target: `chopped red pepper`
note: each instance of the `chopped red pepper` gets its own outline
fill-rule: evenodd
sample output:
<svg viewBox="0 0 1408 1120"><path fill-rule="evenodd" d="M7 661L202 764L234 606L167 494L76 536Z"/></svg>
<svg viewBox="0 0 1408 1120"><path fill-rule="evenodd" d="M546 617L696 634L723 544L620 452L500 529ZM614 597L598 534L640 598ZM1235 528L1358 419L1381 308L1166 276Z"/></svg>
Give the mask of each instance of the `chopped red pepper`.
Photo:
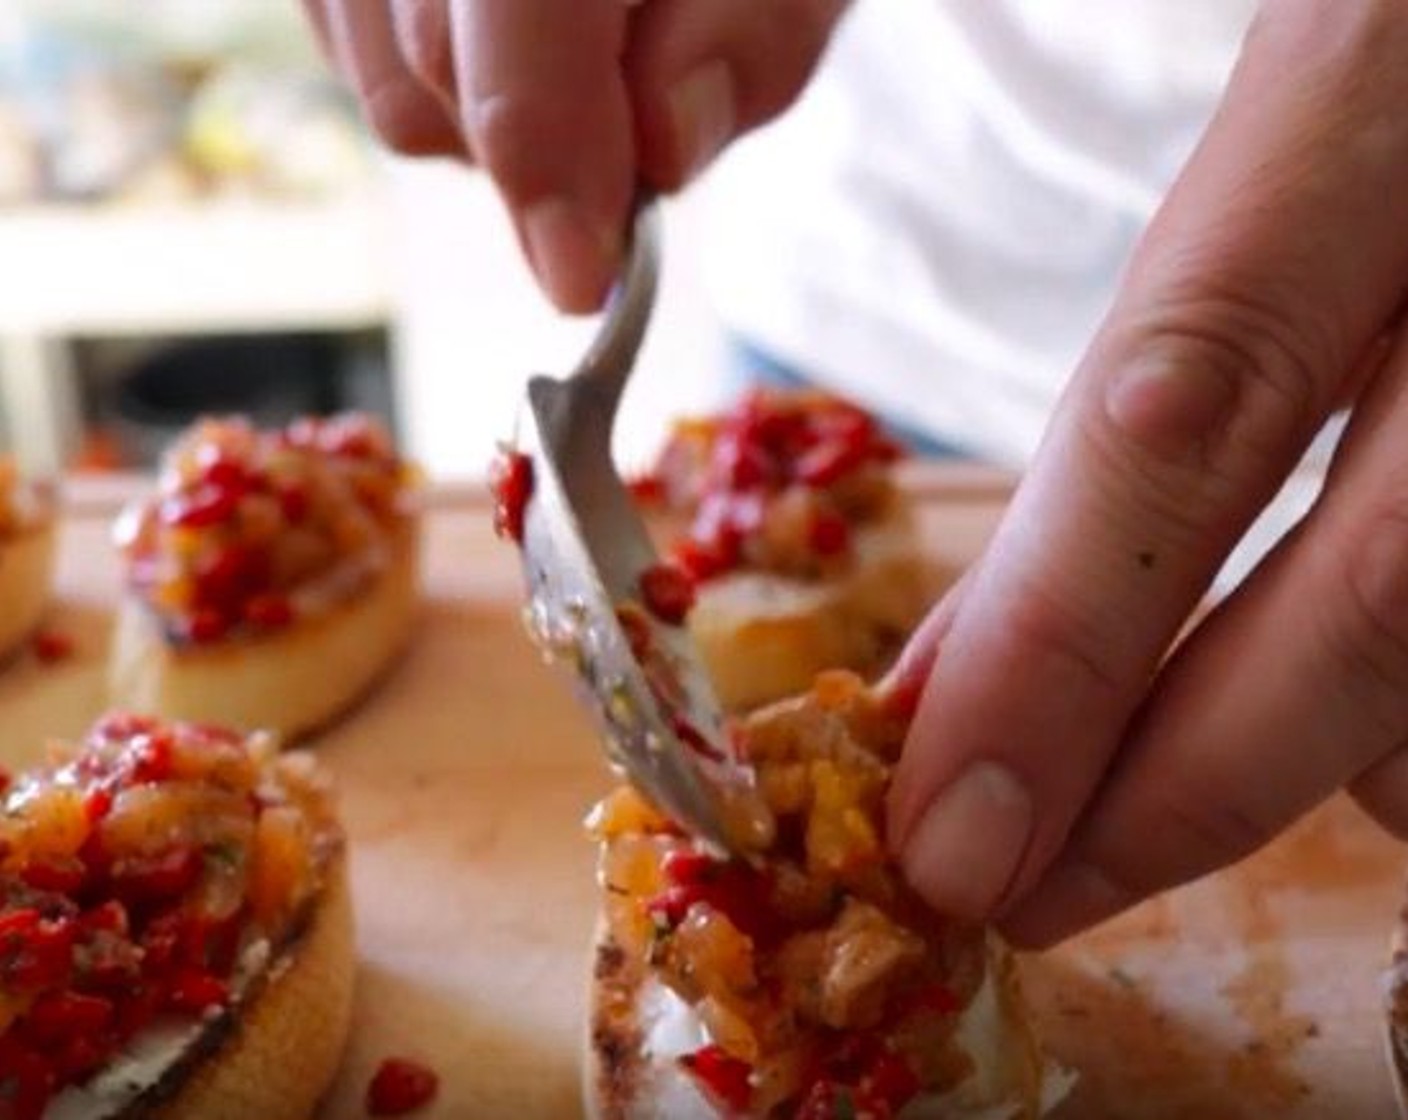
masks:
<svg viewBox="0 0 1408 1120"><path fill-rule="evenodd" d="M76 936L76 924L69 918L44 918L34 909L22 909L0 916L0 986L17 991L37 991L64 983L72 970L72 951Z"/></svg>
<svg viewBox="0 0 1408 1120"><path fill-rule="evenodd" d="M21 868L20 877L26 885L40 891L69 895L76 894L83 885L87 877L87 869L81 860L73 858L50 857L32 861Z"/></svg>
<svg viewBox="0 0 1408 1120"><path fill-rule="evenodd" d="M393 1057L384 1060L375 1072L366 1093L366 1108L372 1116L394 1116L407 1114L427 1105L436 1097L439 1087L439 1076L426 1065L412 1059Z"/></svg>
<svg viewBox="0 0 1408 1120"><path fill-rule="evenodd" d="M129 748L130 769L130 781L134 783L162 782L171 777L173 768L173 739L170 734L160 731L134 737Z"/></svg>
<svg viewBox="0 0 1408 1120"><path fill-rule="evenodd" d="M190 529L207 528L223 524L233 517L243 496L242 488L212 485L208 484L193 492L180 495L163 503L161 515L162 522L176 527Z"/></svg>
<svg viewBox="0 0 1408 1120"><path fill-rule="evenodd" d="M840 514L829 510L818 510L811 521L808 537L809 543L813 551L819 556L832 556L844 553L849 548L851 533L849 525Z"/></svg>
<svg viewBox="0 0 1408 1120"><path fill-rule="evenodd" d="M29 1038L41 1048L55 1046L78 1035L94 1035L106 1029L114 1016L114 1006L112 1000L71 991L61 991L40 995L25 1017L25 1030Z"/></svg>
<svg viewBox="0 0 1408 1120"><path fill-rule="evenodd" d="M71 636L63 632L54 630L40 630L32 639L31 648L37 660L42 664L55 664L70 660L76 651L76 644Z"/></svg>
<svg viewBox="0 0 1408 1120"><path fill-rule="evenodd" d="M495 533L516 543L522 544L527 504L531 496L533 484L532 461L520 452L504 448L491 464L489 475L489 486L494 499L493 521Z"/></svg>
<svg viewBox="0 0 1408 1120"><path fill-rule="evenodd" d="M645 569L640 576L639 585L643 602L653 615L662 621L672 625L678 625L682 623L695 602L695 589L693 580L683 569L676 565L667 563L658 563Z"/></svg>
<svg viewBox="0 0 1408 1120"><path fill-rule="evenodd" d="M194 644L205 644L215 642L224 638L232 627L232 620L221 611L210 608L202 608L195 611L188 620L185 637Z"/></svg>
<svg viewBox="0 0 1408 1120"><path fill-rule="evenodd" d="M626 488L636 502L644 506L648 506L660 503L665 496L663 483L658 474L652 473L626 479Z"/></svg>
<svg viewBox="0 0 1408 1120"><path fill-rule="evenodd" d="M250 598L245 604L243 611L243 620L261 630L271 630L280 629L291 624L294 618L293 607L287 595L276 593L261 593Z"/></svg>
<svg viewBox="0 0 1408 1120"><path fill-rule="evenodd" d="M729 1054L717 1045L709 1045L679 1058L680 1064L699 1084L709 1097L733 1114L745 1113L750 1105L753 1093L751 1066Z"/></svg>
<svg viewBox="0 0 1408 1120"><path fill-rule="evenodd" d="M197 969L180 970L171 981L166 1004L171 1010L191 1014L200 1014L211 1008L217 1008L225 1005L229 998L229 989L226 983L210 973Z"/></svg>
<svg viewBox="0 0 1408 1120"><path fill-rule="evenodd" d="M647 911L670 928L677 926L696 903L704 903L725 916L735 927L762 945L772 945L784 932L784 924L772 906L770 881L766 874L741 861L717 861L700 853L687 851L671 854L662 865L668 886L648 904Z"/></svg>
<svg viewBox="0 0 1408 1120"><path fill-rule="evenodd" d="M0 1039L0 1084L7 1088L0 1102L0 1120L41 1120L56 1086L56 1077L52 1065L35 1049L10 1036Z"/></svg>
<svg viewBox="0 0 1408 1120"><path fill-rule="evenodd" d="M963 1010L963 1004L957 993L947 985L940 983L934 983L912 992L904 1002L901 1010L903 1014L926 1014L953 1015Z"/></svg>
<svg viewBox="0 0 1408 1120"><path fill-rule="evenodd" d="M692 517L690 528L673 547L677 561L694 580L708 580L743 565L773 572L810 574L807 549L813 560L844 556L851 544L852 525L867 518L864 495L874 488L846 486L867 468L888 465L900 451L866 412L844 401L815 394L792 395L762 392L746 397L733 411L703 423L684 426L659 459L649 500L663 499ZM768 513L775 502L787 502L787 512L776 518ZM812 520L804 521L797 514L797 505L812 506ZM794 543L786 526L799 526L804 538Z"/></svg>

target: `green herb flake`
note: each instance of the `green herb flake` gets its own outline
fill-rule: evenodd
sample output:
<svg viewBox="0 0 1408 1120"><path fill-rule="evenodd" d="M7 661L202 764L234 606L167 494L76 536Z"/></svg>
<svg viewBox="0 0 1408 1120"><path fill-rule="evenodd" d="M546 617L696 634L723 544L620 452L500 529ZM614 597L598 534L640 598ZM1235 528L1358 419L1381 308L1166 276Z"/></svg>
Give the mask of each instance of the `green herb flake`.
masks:
<svg viewBox="0 0 1408 1120"><path fill-rule="evenodd" d="M208 846L203 853L208 869L214 869L233 870L241 864L243 856L241 848L233 843L222 843Z"/></svg>

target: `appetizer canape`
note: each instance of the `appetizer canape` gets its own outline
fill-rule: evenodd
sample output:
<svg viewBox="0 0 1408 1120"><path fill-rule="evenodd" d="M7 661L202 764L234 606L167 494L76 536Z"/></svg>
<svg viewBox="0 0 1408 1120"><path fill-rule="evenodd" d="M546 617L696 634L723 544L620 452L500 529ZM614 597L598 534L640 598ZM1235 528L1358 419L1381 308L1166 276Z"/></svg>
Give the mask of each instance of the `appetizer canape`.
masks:
<svg viewBox="0 0 1408 1120"><path fill-rule="evenodd" d="M417 599L418 531L410 473L379 423L357 414L322 420L300 420L283 430L262 433L243 420L204 420L174 446L165 460L156 497L123 515L117 538L126 563L127 591L116 631L111 672L111 700L117 706L248 729L274 729L290 740L322 727L358 700L398 656L411 630Z"/></svg>
<svg viewBox="0 0 1408 1120"><path fill-rule="evenodd" d="M306 754L278 755L273 739L116 713L99 721L79 748L52 748L49 764L16 777L5 792L0 839L0 1115L18 1120L307 1120L336 1070L348 1031L354 966L353 936L341 834L326 781Z"/></svg>
<svg viewBox="0 0 1408 1120"><path fill-rule="evenodd" d="M55 521L52 501L46 489L21 479L14 462L0 455L0 659L7 657L36 629L48 604L55 548Z"/></svg>
<svg viewBox="0 0 1408 1120"><path fill-rule="evenodd" d="M1065 1077L1047 1067L1024 1013L1012 960L996 937L983 929L938 918L910 892L882 845L882 804L907 723L897 705L881 701L853 673L823 673L809 694L754 713L734 728L733 749L751 766L772 822L745 859L721 860L689 838L627 785L600 804L589 824L601 845L602 925L596 952L585 1095L593 1120L750 1120L918 1117L1036 1117L1065 1089Z"/></svg>
<svg viewBox="0 0 1408 1120"><path fill-rule="evenodd" d="M757 392L724 415L678 422L653 471L635 484L638 501L684 527L668 545L676 563L694 583L698 594L689 621L724 706L741 711L800 691L823 669L843 667L865 672L880 668L922 616L932 590L909 506L895 484L891 467L901 451L866 413L845 401L817 393Z"/></svg>

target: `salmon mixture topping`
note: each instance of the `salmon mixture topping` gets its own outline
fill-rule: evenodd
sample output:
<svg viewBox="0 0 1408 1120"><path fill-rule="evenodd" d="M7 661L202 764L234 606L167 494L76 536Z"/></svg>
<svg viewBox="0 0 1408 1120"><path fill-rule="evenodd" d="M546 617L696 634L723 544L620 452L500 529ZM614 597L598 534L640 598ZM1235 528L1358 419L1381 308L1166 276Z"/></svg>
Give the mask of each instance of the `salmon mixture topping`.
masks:
<svg viewBox="0 0 1408 1120"><path fill-rule="evenodd" d="M278 755L269 736L244 737L212 728L115 713L99 721L79 748L51 748L51 763L8 780L0 823L0 1114L10 1120L39 1120L52 1096L86 1081L120 1055L130 1040L153 1024L196 1022L238 1000L241 984L271 952L295 937L342 841L327 783L304 754Z"/></svg>
<svg viewBox="0 0 1408 1120"><path fill-rule="evenodd" d="M755 713L734 728L734 747L755 770L758 790L773 819L752 859L719 860L700 848L629 786L621 787L598 806L588 824L601 845L600 873L610 934L627 958L653 975L692 1008L707 1033L708 1044L680 1060L722 1115L820 1120L846 1116L886 1120L921 1093L942 1092L966 1078L973 1064L954 1036L959 1018L985 979L986 939L981 928L939 920L904 884L882 841L883 801L908 722L899 702L882 701L852 673L825 673L808 696Z"/></svg>
<svg viewBox="0 0 1408 1120"><path fill-rule="evenodd" d="M692 578L701 582L741 568L807 578L818 578L847 564L857 528L883 517L896 496L891 467L903 452L870 415L849 402L818 392L757 391L745 397L733 410L719 415L682 421L676 427L652 471L632 485L641 504L684 518L689 525L671 546L676 560Z"/></svg>
<svg viewBox="0 0 1408 1120"><path fill-rule="evenodd" d="M168 637L176 642L211 643L233 635L275 631L346 600L362 589L388 561L393 538L407 526L414 472L398 457L388 433L377 420L355 413L324 419L301 419L282 430L260 431L243 419L206 420L198 424L168 452L154 499L125 516L119 528L119 545L126 559L128 582L157 614Z"/></svg>

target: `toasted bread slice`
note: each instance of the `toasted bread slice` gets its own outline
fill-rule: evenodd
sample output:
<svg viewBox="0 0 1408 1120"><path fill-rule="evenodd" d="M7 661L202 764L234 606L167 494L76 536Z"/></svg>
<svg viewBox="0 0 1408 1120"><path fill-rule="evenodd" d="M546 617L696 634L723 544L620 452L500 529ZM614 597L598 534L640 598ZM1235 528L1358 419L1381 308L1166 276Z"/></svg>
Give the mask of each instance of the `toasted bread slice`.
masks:
<svg viewBox="0 0 1408 1120"><path fill-rule="evenodd" d="M610 793L588 820L600 849L601 914L592 984L584 1103L595 1120L709 1120L722 1112L744 1120L796 1114L1034 1120L1069 1086L1069 1079L1046 1066L1021 995L1014 959L996 935L972 923L938 920L908 886L881 841L886 793L910 720L909 706L870 688L852 672L828 672L805 694L735 720L729 742L753 766L759 805L770 821L738 855L725 858L698 845L629 784Z"/></svg>
<svg viewBox="0 0 1408 1120"><path fill-rule="evenodd" d="M814 582L784 575L745 571L735 572L703 584L690 617L690 627L698 642L721 702L730 711L744 711L806 690L820 671L844 667L866 674L881 670L921 618L930 601L933 579L918 541L912 513L905 502L895 502L884 519L855 532L853 562L842 575Z"/></svg>
<svg viewBox="0 0 1408 1120"><path fill-rule="evenodd" d="M418 601L418 525L412 518L391 541L390 558L365 591L267 636L180 647L168 641L154 616L138 598L130 594L122 605L115 633L110 675L110 700L114 706L158 715L245 729L276 730L286 742L308 736L353 706L391 665L409 640Z"/></svg>
<svg viewBox="0 0 1408 1120"><path fill-rule="evenodd" d="M56 541L55 521L50 518L37 526L27 529L12 539L0 541L0 617L0 659L10 655L37 627L49 602Z"/></svg>
<svg viewBox="0 0 1408 1120"><path fill-rule="evenodd" d="M584 1109L587 1120L719 1120L720 1115L677 1059L707 1042L705 1031L689 1007L615 945L602 922L595 947L584 1068ZM990 940L987 979L963 1015L959 1036L973 1064L968 1078L952 1092L915 1099L900 1113L904 1120L1026 1120L1050 1111L1069 1091L1075 1079L1069 1072L1044 1062L1033 1031L1025 1017L1016 965L1009 951L995 937Z"/></svg>
<svg viewBox="0 0 1408 1120"><path fill-rule="evenodd" d="M309 1120L336 1073L349 1031L355 966L353 918L344 857L339 854L298 935L251 975L231 1006L183 1032L144 1038L140 1055L128 1055L81 1088L68 1089L50 1103L44 1120L285 1120Z"/></svg>

